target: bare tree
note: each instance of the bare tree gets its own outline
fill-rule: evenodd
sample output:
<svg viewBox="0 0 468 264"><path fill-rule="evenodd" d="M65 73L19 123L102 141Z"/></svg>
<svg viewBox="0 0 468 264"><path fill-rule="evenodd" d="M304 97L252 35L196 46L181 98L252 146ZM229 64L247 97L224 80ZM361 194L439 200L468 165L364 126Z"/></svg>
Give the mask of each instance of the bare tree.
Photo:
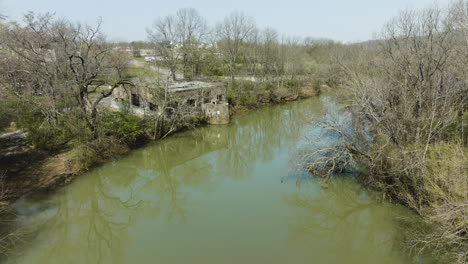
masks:
<svg viewBox="0 0 468 264"><path fill-rule="evenodd" d="M467 191L466 170L466 143L463 139L463 117L468 99L467 62L463 56L466 45L463 29L463 15L466 9L466 0L448 13L437 7L416 11L408 10L403 12L384 27L381 40L373 42L378 51L377 55L359 45L361 50L373 56L359 57L359 52L350 63L341 63L348 76L349 105L347 109L352 118L349 124L338 124L323 123L327 132L333 135L336 143L319 146L315 145L306 157L309 169L318 175L323 174L327 177L349 165L363 172L361 178L367 185L383 191L386 195L416 211L435 226L433 231L412 237L413 243L420 248L434 250L449 255L451 262L466 263L466 236L468 228L466 221L466 195ZM370 60L371 67L363 67L369 71L353 70L357 64L359 68L369 62L355 62L363 59Z"/></svg>
<svg viewBox="0 0 468 264"><path fill-rule="evenodd" d="M234 12L224 19L222 23L218 24L217 29L218 47L224 59L228 66L232 81L234 81L237 73L236 67L242 52L242 47L251 34L255 31L256 26L252 18L242 13Z"/></svg>
<svg viewBox="0 0 468 264"><path fill-rule="evenodd" d="M180 9L176 14L177 26L177 30L180 35L180 51L182 54L182 61L184 76L186 78L198 74L198 70L202 55L201 50L207 39L209 32L206 20L193 8L186 8L184 9Z"/></svg>
<svg viewBox="0 0 468 264"><path fill-rule="evenodd" d="M292 80L296 79L297 76L301 74L307 73L307 68L305 64L304 55L305 54L304 49L300 44L301 42L299 38L295 37L285 39L286 48L285 55L285 73L290 76L291 81Z"/></svg>
<svg viewBox="0 0 468 264"><path fill-rule="evenodd" d="M2 37L2 41L9 49L6 54L3 75L3 79L5 87L19 98L25 101L42 106L41 110L47 122L52 125L56 125L59 113L56 104L60 89L61 90L59 78L57 78L64 67L57 65L51 65L54 60L55 54L50 48L52 37L51 29L52 25L51 16L47 14L37 18L32 14L27 14L24 19L28 27L22 27L15 23L6 28ZM38 102L29 96L32 95L38 95L46 99Z"/></svg>
<svg viewBox="0 0 468 264"><path fill-rule="evenodd" d="M17 96L25 100L33 100L35 104L42 104L45 116L54 123L64 109L57 106L58 99L71 97L76 99L76 104L82 111L84 119L92 131L96 133L98 106L103 99L110 96L116 87L126 84L131 85L130 81L123 78L122 74L123 68L115 69L110 61L111 50L100 30L101 24L100 20L95 27L70 22L63 19L54 19L52 15L46 14L37 16L32 12L25 16L26 27L13 23L7 30L5 37L5 43L13 54L10 58L12 63L15 67L6 73L6 77ZM47 98L44 104L42 99L38 100L38 95ZM37 97L29 97L33 94Z"/></svg>
<svg viewBox="0 0 468 264"><path fill-rule="evenodd" d="M154 44L157 52L163 58L162 62L163 66L168 68L174 81L176 80L177 65L180 58L180 54L177 49L176 46L180 39L180 35L178 31L176 20L174 16L169 16L162 18L160 18L154 22L152 28L146 30L150 41Z"/></svg>
<svg viewBox="0 0 468 264"><path fill-rule="evenodd" d="M280 53L281 49L279 41L279 34L274 29L268 28L261 32L261 59L260 61L262 69L262 77L266 79L273 78L273 79L280 74L279 70L281 67L280 57Z"/></svg>
<svg viewBox="0 0 468 264"><path fill-rule="evenodd" d="M457 67L461 69L466 72L468 71L468 11L468 1L464 0L460 0L451 5L449 11L449 15L446 22L448 26L452 27L456 42L454 46L456 49L456 54L455 58L457 63Z"/></svg>
<svg viewBox="0 0 468 264"><path fill-rule="evenodd" d="M260 78L262 74L261 61L261 34L258 29L254 29L249 36L246 41L248 46L245 52L245 60L246 64L247 74L256 78Z"/></svg>
<svg viewBox="0 0 468 264"><path fill-rule="evenodd" d="M353 70L347 65L342 65L349 75L348 89L352 106L347 108L353 112L353 129L334 126L327 126L347 142L359 142L361 146L341 144L352 155L354 160L360 160L370 169L369 180L374 183L386 183L387 191L400 199L416 210L420 210L428 198L425 190L424 169L427 154L432 144L446 140L446 129L454 124L467 99L466 71L461 70L456 64L456 45L453 28L446 25L442 9L430 8L421 12L405 11L384 27L382 41L378 42L380 55L372 59L376 71L363 75ZM366 138L373 143L361 151ZM399 197L403 188L406 197ZM352 140L346 137L357 138L361 140ZM370 60L369 56L363 59Z"/></svg>
<svg viewBox="0 0 468 264"><path fill-rule="evenodd" d="M180 9L175 15L171 15L157 19L152 28L147 30L149 38L154 44L158 52L163 58L163 63L165 67L169 68L174 82L176 79L177 64L181 61L184 74L184 76L189 76L195 73L200 59L199 48L204 42L209 32L206 21L194 8L187 8L185 9Z"/></svg>

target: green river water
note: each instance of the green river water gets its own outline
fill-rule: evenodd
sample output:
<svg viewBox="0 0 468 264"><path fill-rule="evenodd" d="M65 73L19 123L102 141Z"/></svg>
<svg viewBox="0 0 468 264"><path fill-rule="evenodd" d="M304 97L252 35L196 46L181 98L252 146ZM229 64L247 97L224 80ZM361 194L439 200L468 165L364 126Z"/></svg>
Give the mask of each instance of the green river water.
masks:
<svg viewBox="0 0 468 264"><path fill-rule="evenodd" d="M35 230L34 235L12 253L5 263L169 263L298 263L365 264L386 263L397 264L410 262L399 249L399 238L402 231L397 224L400 217L410 215L403 208L376 200L350 177L338 178L323 188L317 179L294 176L294 163L291 159L304 142L303 135L311 128L310 121L323 115L329 106L326 99L315 98L285 105L270 107L234 117L229 126L208 126L178 134L135 151L125 157L93 170L55 193L23 200L18 206L24 212L17 217L18 224ZM41 209L29 213L34 208Z"/></svg>

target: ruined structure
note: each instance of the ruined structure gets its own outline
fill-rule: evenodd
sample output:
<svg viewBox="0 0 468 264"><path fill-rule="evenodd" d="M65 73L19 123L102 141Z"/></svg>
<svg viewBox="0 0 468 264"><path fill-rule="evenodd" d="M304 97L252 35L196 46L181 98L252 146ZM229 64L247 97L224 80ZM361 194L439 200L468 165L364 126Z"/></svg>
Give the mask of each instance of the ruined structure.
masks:
<svg viewBox="0 0 468 264"><path fill-rule="evenodd" d="M174 111L174 109L185 107L195 114L203 114L209 124L225 124L229 123L229 104L225 101L226 89L224 83L212 83L197 81L190 82L174 82L164 88L159 87L145 87L141 86L127 87L120 87L114 90L113 95L113 101L110 106L115 109L121 107L125 104L131 108L132 112L138 115L143 115L150 112L161 114L165 111Z"/></svg>
<svg viewBox="0 0 468 264"><path fill-rule="evenodd" d="M211 102L213 103L209 103L203 104L202 109L205 114L208 123L213 124L228 124L230 119L229 112L229 104L225 102Z"/></svg>

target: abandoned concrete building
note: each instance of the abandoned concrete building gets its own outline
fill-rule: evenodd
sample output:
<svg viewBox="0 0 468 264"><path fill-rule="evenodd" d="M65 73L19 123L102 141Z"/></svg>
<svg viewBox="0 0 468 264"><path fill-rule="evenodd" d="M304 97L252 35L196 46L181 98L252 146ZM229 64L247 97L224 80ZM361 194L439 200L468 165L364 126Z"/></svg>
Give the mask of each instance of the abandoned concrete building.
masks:
<svg viewBox="0 0 468 264"><path fill-rule="evenodd" d="M192 81L190 82L175 82L171 84L166 88L136 86L132 87L122 87L116 88L113 92L113 101L111 107L118 108L124 103L129 106L134 114L141 115L149 113L161 114L165 111L170 111L169 109L179 108L184 107L190 109L194 114L201 113L207 118L207 122L211 124L225 124L229 123L229 106L226 100L226 86L222 83L210 83L198 81ZM166 109L161 109L165 103ZM171 98L165 102L164 98ZM160 94L167 93L166 97ZM171 107L166 107L169 103Z"/></svg>

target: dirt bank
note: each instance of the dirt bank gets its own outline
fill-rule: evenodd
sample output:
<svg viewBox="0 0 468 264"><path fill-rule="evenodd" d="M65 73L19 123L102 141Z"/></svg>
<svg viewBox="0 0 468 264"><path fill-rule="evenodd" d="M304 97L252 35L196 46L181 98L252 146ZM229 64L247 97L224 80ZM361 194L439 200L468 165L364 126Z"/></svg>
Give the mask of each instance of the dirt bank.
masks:
<svg viewBox="0 0 468 264"><path fill-rule="evenodd" d="M20 131L14 131L0 136L0 170L1 178L0 201L3 205L10 204L25 195L34 191L48 188L67 183L72 177L72 175L77 175L79 171L76 166L73 166L71 161L70 152L58 153L48 153L37 150L32 146L28 144L26 134Z"/></svg>

